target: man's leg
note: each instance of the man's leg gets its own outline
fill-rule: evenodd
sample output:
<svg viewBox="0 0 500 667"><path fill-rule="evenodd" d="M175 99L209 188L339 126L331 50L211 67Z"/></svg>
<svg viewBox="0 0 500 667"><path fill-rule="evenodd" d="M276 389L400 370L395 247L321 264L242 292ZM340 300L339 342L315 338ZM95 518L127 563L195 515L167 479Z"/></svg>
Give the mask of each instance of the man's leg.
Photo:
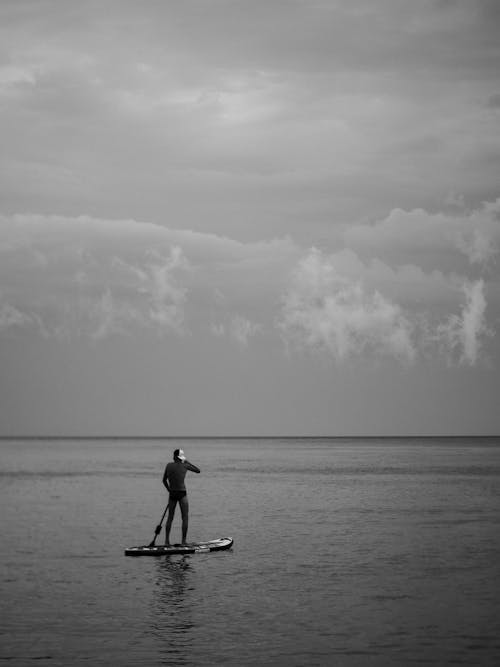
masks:
<svg viewBox="0 0 500 667"><path fill-rule="evenodd" d="M182 544L186 544L187 535L188 529L188 522L189 506L187 496L185 496L179 500L180 510L181 508L182 522Z"/></svg>
<svg viewBox="0 0 500 667"><path fill-rule="evenodd" d="M170 546L169 538L171 529L172 522L174 517L177 501L172 499L170 496L169 501L169 508L167 520L165 526L165 545Z"/></svg>

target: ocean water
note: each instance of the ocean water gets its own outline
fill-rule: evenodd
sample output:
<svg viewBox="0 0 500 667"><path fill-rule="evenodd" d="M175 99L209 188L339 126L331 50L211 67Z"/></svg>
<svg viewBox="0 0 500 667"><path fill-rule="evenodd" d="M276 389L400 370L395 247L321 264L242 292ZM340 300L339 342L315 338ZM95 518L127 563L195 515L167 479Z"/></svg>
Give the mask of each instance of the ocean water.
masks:
<svg viewBox="0 0 500 667"><path fill-rule="evenodd" d="M0 558L0 661L13 665L342 665L500 665L500 438L285 439L207 439L3 440L0 444L1 553ZM230 535L235 541L232 551L160 558L126 558L124 547L150 543L167 501L161 482L163 469L178 445L203 472L186 476L190 505L189 540L201 540ZM171 538L180 541L180 518L176 516Z"/></svg>

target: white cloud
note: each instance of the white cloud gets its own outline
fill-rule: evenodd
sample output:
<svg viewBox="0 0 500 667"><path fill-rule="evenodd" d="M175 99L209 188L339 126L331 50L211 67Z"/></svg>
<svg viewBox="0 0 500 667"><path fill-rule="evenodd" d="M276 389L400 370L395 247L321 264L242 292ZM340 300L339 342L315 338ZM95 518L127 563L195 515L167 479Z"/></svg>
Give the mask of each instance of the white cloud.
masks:
<svg viewBox="0 0 500 667"><path fill-rule="evenodd" d="M286 341L310 348L328 351L338 362L367 352L392 356L412 363L417 355L412 342L412 326L398 305L391 302L379 293L366 290L361 283L352 281L338 274L333 263L318 250L314 249L300 263L294 275L292 286L285 298L279 326Z"/></svg>
<svg viewBox="0 0 500 667"><path fill-rule="evenodd" d="M377 260L365 266L354 253L345 251L328 256L313 248L298 264L284 298L278 326L287 345L326 353L339 362L361 355L389 355L406 362L414 362L420 355L435 358L444 353L448 364L475 366L480 360L486 337L493 336L494 332L487 324L486 313L485 283L482 279L472 282L455 275L447 277L437 271L427 275L416 267L402 267L395 270ZM449 313L455 306L458 294L465 294L465 302L459 315ZM399 300L407 301L410 305L403 309ZM398 297L398 302L387 296L388 292Z"/></svg>
<svg viewBox="0 0 500 667"><path fill-rule="evenodd" d="M34 329L43 335L64 338L79 336L100 340L109 336L147 333L184 335L208 331L246 348L259 333L280 333L286 344L322 350L339 361L358 355L390 356L412 363L422 352L435 354L439 343L457 363L476 364L481 355L486 325L483 281L467 291L467 303L461 315L449 316L449 312L457 312L465 279L461 274L433 269L426 271L415 264L389 263L371 252L368 260L350 248L327 254L314 249L307 254L290 238L245 243L224 237L129 220L112 220L77 217L20 215L0 217L0 283L3 287L0 331L18 327ZM390 226L381 225L387 242L383 245L375 233L361 225L360 238L382 254L391 243ZM483 207L484 229L494 238L497 203ZM417 218L408 226L425 256L425 243L416 233L419 214L411 212ZM476 241L468 246L485 261L488 250ZM394 227L393 247L405 236Z"/></svg>
<svg viewBox="0 0 500 667"><path fill-rule="evenodd" d="M465 235L463 235L457 239L457 245L462 252L467 256L472 264L482 264L486 263L494 257L498 250L488 235L478 229L474 229Z"/></svg>
<svg viewBox="0 0 500 667"><path fill-rule="evenodd" d="M394 209L387 217L372 224L359 224L346 227L344 231L344 241L346 246L359 253L390 259L399 258L399 263L403 263L405 259L425 263L444 261L444 253L453 254L459 252L468 258L471 264L485 265L492 261L498 253L500 246L500 198L493 202L486 202L474 211L449 214L441 213L430 213L422 209L414 209L409 211Z"/></svg>
<svg viewBox="0 0 500 667"><path fill-rule="evenodd" d="M298 255L298 247L288 238L262 242L243 243L227 238L130 220L112 220L78 217L31 215L0 216L0 280L13 307L24 316L24 326L35 325L47 336L85 335L98 339L108 335L149 329L161 333L187 334L194 321L198 323L211 307L216 309L230 336L242 345L246 344L258 329L251 323L253 317L230 320L237 309L269 309L281 290L290 264Z"/></svg>
<svg viewBox="0 0 500 667"><path fill-rule="evenodd" d="M262 328L259 324L252 322L248 319L240 315L237 315L232 318L229 329L231 335L241 346L246 347L248 346L250 338L260 332Z"/></svg>
<svg viewBox="0 0 500 667"><path fill-rule="evenodd" d="M448 354L453 355L458 354L458 363L465 365L475 365L478 361L484 337L493 335L492 330L487 326L485 317L486 301L484 294L484 283L482 279L472 283L465 283L463 289L465 296L465 302L460 316L454 315L450 316L446 322L438 327L437 334L438 340L443 343Z"/></svg>
<svg viewBox="0 0 500 667"><path fill-rule="evenodd" d="M14 327L23 327L32 323L33 321L31 317L25 313L22 312L4 300L0 305L0 333ZM0 293L0 300L2 299L2 295Z"/></svg>
<svg viewBox="0 0 500 667"><path fill-rule="evenodd" d="M472 264L486 264L492 260L498 252L500 247L500 198L493 202L485 202L479 210L472 213L468 219L468 224L462 226L457 238L457 246L469 259Z"/></svg>
<svg viewBox="0 0 500 667"><path fill-rule="evenodd" d="M187 300L187 288L178 285L178 272L188 269L188 264L180 248L173 247L169 255L163 255L155 251L150 253L147 260L140 266L135 266L113 256L109 265L96 265L92 273L77 272L75 279L79 289L79 296L66 303L66 308L73 312L73 332L85 333L95 340L102 339L112 335L129 335L140 329L151 329L160 334L175 333L181 335L185 333L185 307ZM106 275L98 280L97 290L105 290L92 297L92 286L96 284L96 272ZM67 336L71 336L71 328L69 326Z"/></svg>
<svg viewBox="0 0 500 667"><path fill-rule="evenodd" d="M1 216L0 221L0 275L8 305L3 305L2 328L15 325L34 328L44 335L62 338L85 335L98 340L114 334L122 335L136 330L149 328L161 333L184 333L184 316L188 287L179 283L180 276L189 273L189 265L180 247L172 242L175 234L158 226L132 221L111 221L88 218L66 218L58 216Z"/></svg>
<svg viewBox="0 0 500 667"><path fill-rule="evenodd" d="M180 247L174 246L171 251L170 256L166 258L157 258L161 261L150 266L151 278L151 284L149 300L151 321L159 326L160 330L174 330L178 333L183 333L184 315L184 306L186 302L187 289L176 284L174 274L177 270L187 268L187 261Z"/></svg>
<svg viewBox="0 0 500 667"><path fill-rule="evenodd" d="M226 336L238 344L242 348L248 347L251 338L263 332L264 328L261 324L254 322L239 314L228 316L228 322L212 322L210 325L210 330L213 336L221 338Z"/></svg>
<svg viewBox="0 0 500 667"><path fill-rule="evenodd" d="M136 310L116 301L109 288L96 301L89 305L89 310L88 314L94 326L90 332L91 338L95 340L101 340L113 335L123 335L127 333L130 327L131 322L139 320L139 314ZM69 337L72 332L68 332Z"/></svg>
<svg viewBox="0 0 500 667"><path fill-rule="evenodd" d="M0 251L4 262L16 252L29 251L43 253L44 257L60 262L64 259L90 264L102 257L115 257L117 261L143 263L145 255L153 251L169 253L172 247L180 247L195 269L198 262L219 269L232 269L236 266L261 273L266 271L267 267L285 263L298 257L300 250L289 237L253 242L244 242L212 233L206 233L185 229L177 229L167 225L128 219L110 219L85 216L67 216L26 214L0 215Z"/></svg>

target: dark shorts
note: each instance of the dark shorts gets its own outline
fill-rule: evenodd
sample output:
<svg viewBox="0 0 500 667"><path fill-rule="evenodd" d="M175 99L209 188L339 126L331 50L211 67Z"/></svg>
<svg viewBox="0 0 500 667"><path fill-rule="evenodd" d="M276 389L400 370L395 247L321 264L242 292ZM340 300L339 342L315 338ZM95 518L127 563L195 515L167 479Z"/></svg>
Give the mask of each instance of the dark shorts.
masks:
<svg viewBox="0 0 500 667"><path fill-rule="evenodd" d="M179 501L187 495L187 492L184 490L171 490L169 494L170 500L177 501L175 502Z"/></svg>

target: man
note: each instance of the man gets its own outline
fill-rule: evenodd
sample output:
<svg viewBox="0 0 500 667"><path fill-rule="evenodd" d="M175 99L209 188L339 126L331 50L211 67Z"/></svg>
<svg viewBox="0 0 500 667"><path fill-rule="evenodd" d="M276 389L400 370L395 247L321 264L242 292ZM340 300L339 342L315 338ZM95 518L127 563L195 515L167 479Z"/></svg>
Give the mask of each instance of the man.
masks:
<svg viewBox="0 0 500 667"><path fill-rule="evenodd" d="M163 478L163 483L169 493L169 509L168 516L165 528L166 534L165 546L170 546L169 537L177 503L179 503L182 517L182 544L185 545L187 536L188 526L188 518L189 508L187 494L184 480L188 470L196 473L200 473L200 469L194 465L188 462L182 449L176 449L173 454L173 462L169 462L166 466Z"/></svg>

